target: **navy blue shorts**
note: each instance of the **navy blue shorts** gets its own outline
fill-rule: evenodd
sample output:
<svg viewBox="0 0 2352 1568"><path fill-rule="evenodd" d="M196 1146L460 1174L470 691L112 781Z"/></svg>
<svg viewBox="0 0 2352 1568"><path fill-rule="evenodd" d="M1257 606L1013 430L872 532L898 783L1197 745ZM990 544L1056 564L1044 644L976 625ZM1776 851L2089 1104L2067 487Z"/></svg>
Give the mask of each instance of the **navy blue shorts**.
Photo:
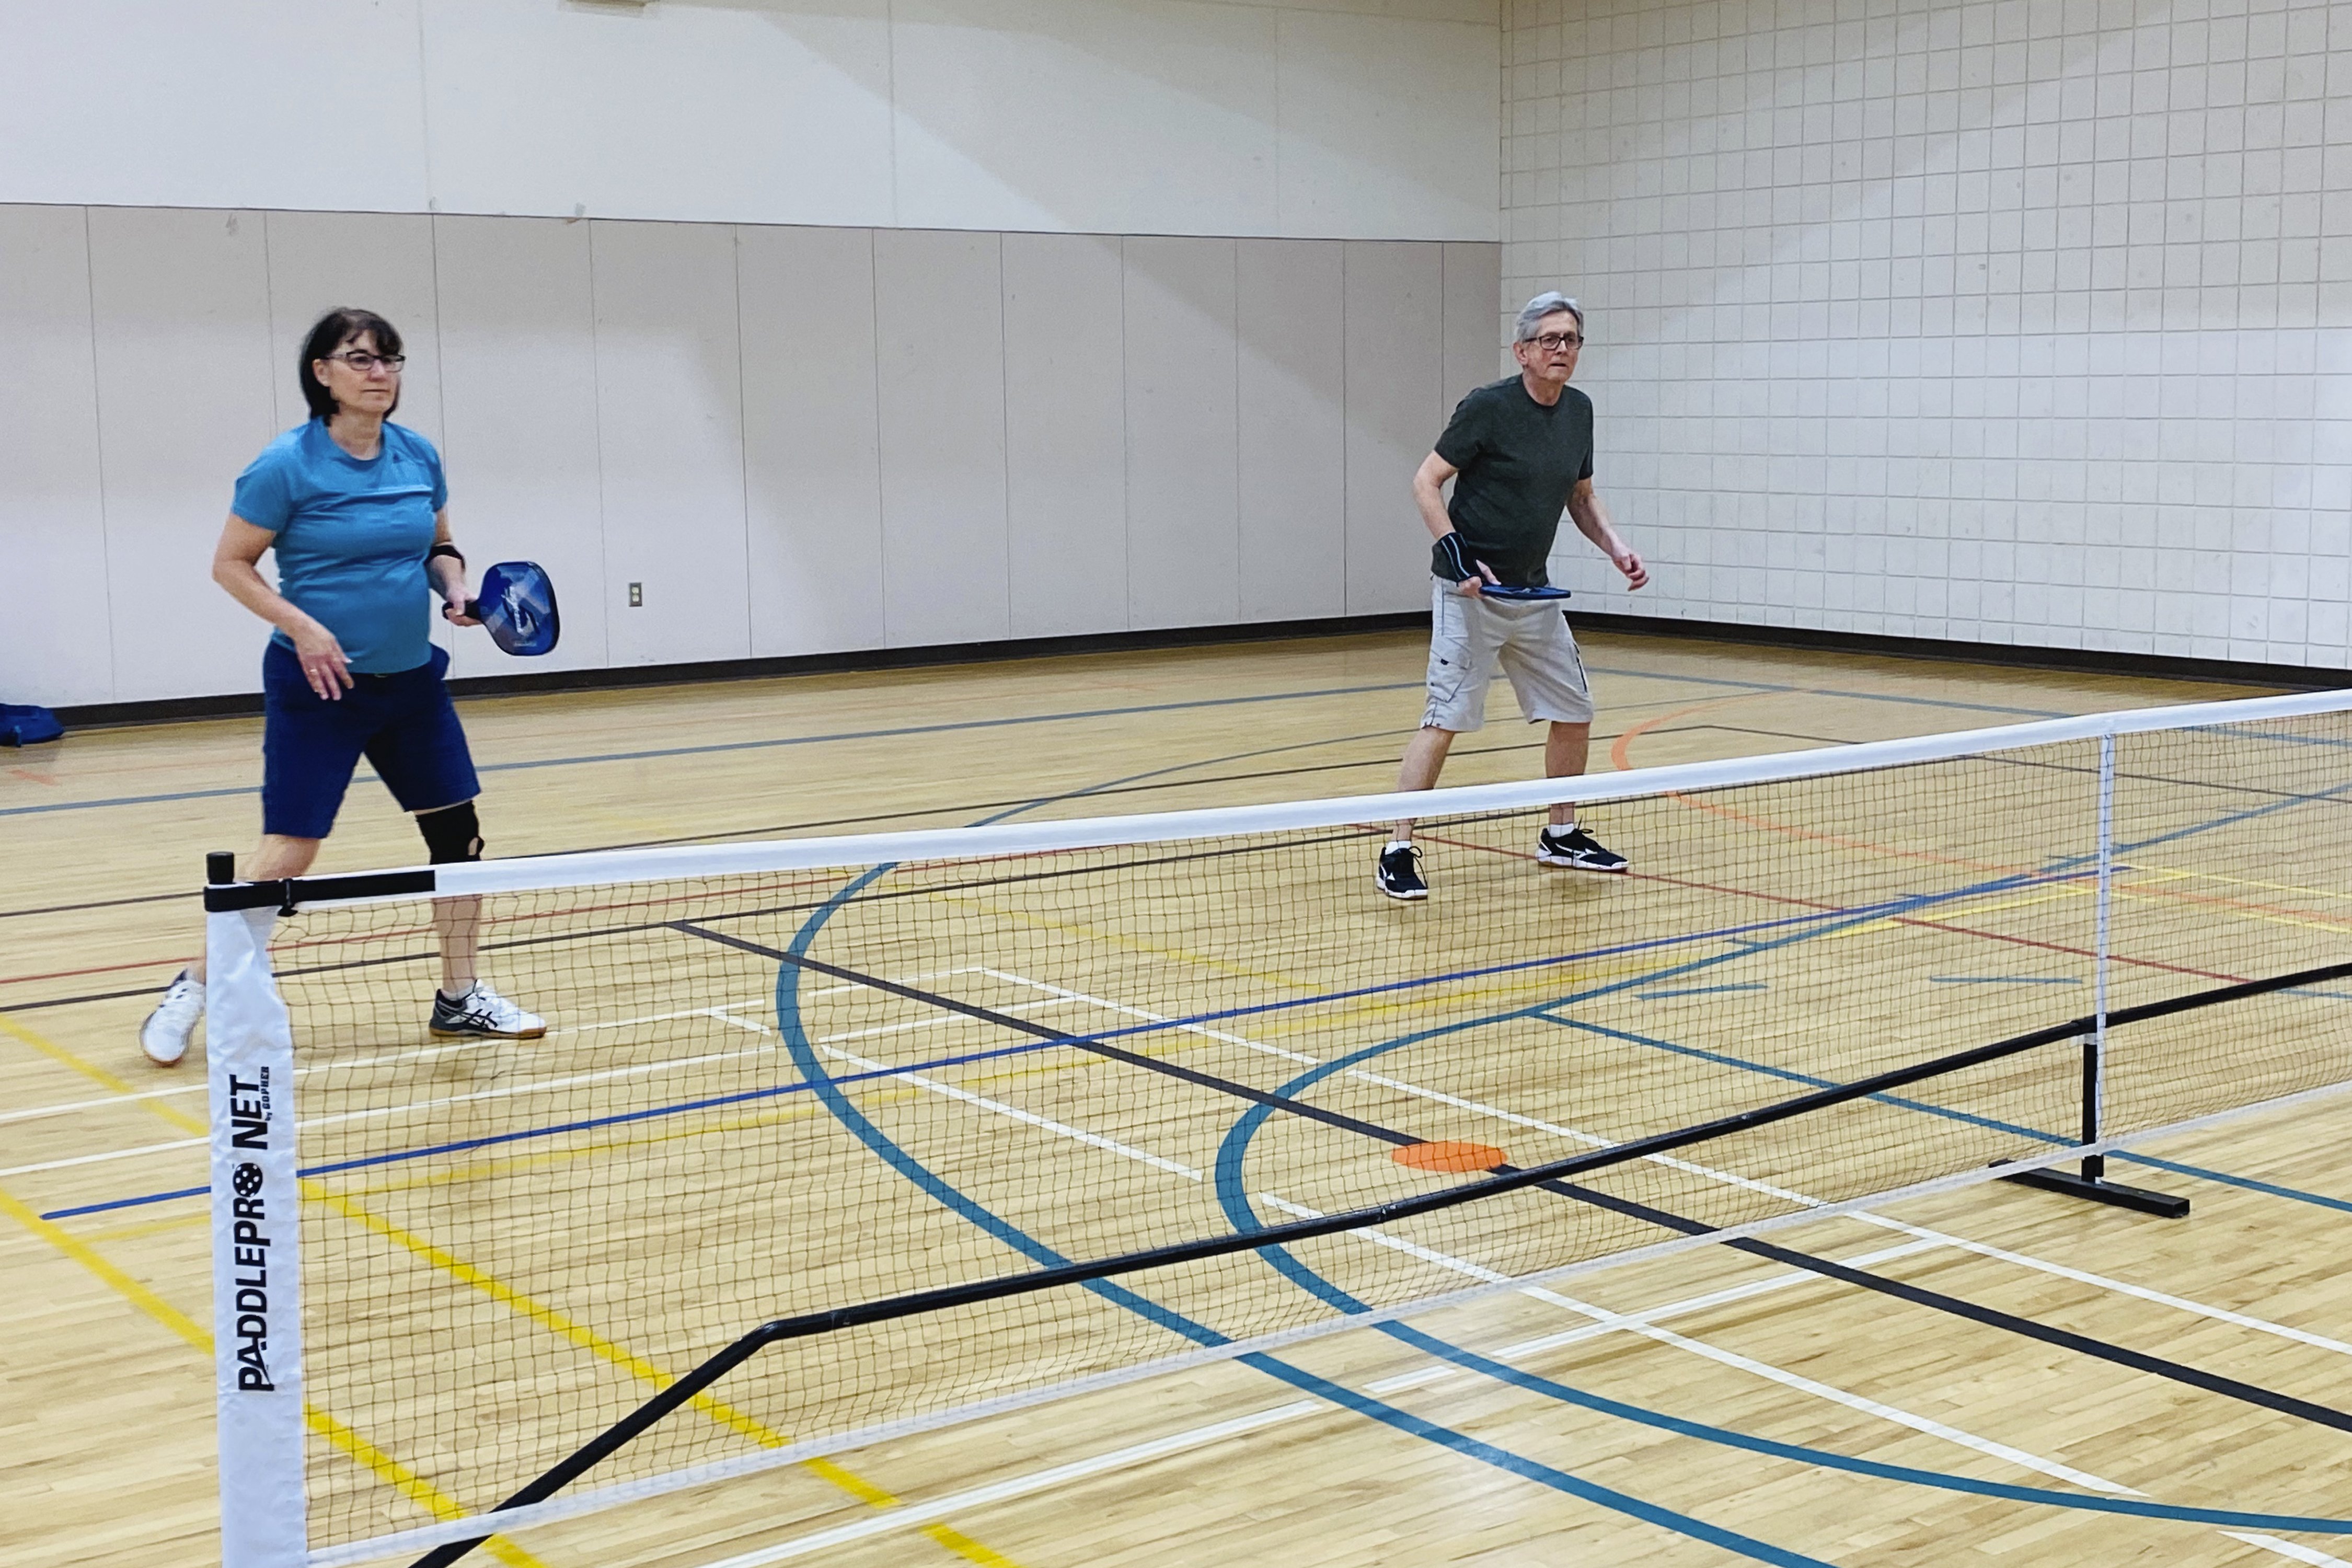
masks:
<svg viewBox="0 0 2352 1568"><path fill-rule="evenodd" d="M337 700L323 700L310 689L295 652L272 640L264 657L265 729L264 834L316 839L328 837L360 757L364 755L404 809L413 812L454 805L478 796L479 785L465 737L445 682L448 654L436 646L423 667L390 675L354 674L354 686Z"/></svg>

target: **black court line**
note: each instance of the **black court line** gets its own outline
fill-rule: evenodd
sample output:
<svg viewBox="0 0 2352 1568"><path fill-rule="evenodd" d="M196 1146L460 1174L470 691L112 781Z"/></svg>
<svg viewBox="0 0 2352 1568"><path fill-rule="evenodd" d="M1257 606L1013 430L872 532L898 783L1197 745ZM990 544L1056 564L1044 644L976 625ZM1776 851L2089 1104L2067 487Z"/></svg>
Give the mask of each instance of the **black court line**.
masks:
<svg viewBox="0 0 2352 1568"><path fill-rule="evenodd" d="M2293 1417L2352 1433L2351 1413L2008 1312L1750 1237L1720 1243L1743 1253ZM779 963L918 1002L1040 1039L1064 1045L1399 1147L1418 1142L1421 1139L1325 1108L1289 1100L1202 1071L1120 1048L973 1004L679 921L670 929ZM1561 1180L1535 1184L1547 1191L1688 1236L1710 1235L1719 1228L1675 1213ZM1506 1163L1492 1168L1491 1174L1513 1174L1524 1168Z"/></svg>

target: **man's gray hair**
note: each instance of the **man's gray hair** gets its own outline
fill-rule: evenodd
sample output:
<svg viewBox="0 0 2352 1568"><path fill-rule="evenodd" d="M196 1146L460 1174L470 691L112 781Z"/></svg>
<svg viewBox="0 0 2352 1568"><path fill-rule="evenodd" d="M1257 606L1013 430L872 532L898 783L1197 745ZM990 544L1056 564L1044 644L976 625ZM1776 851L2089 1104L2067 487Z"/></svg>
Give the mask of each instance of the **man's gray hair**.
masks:
<svg viewBox="0 0 2352 1568"><path fill-rule="evenodd" d="M1516 323L1514 343L1528 342L1538 335L1538 323L1547 317L1564 311L1576 317L1580 336L1584 326L1584 315L1578 301L1557 291L1548 291L1532 298L1518 314Z"/></svg>

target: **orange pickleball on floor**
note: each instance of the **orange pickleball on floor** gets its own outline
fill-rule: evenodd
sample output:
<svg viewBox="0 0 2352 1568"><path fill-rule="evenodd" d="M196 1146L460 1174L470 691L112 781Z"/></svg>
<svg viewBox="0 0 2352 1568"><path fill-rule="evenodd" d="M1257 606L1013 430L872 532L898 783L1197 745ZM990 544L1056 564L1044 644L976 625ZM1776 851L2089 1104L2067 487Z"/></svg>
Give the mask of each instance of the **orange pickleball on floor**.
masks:
<svg viewBox="0 0 2352 1568"><path fill-rule="evenodd" d="M1395 1162L1414 1169L1440 1173L1465 1173L1490 1170L1507 1162L1507 1152L1498 1147L1468 1142L1437 1141L1411 1143L1393 1149L1391 1156Z"/></svg>

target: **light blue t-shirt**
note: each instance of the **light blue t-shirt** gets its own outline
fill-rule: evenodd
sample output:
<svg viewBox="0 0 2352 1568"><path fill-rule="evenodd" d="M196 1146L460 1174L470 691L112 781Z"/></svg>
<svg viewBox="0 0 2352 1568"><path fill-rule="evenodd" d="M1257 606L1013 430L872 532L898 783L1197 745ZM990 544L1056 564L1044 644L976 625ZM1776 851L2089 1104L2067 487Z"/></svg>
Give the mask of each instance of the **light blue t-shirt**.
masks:
<svg viewBox="0 0 2352 1568"><path fill-rule="evenodd" d="M323 421L313 419L273 440L237 479L232 509L236 516L274 534L281 595L334 633L353 671L383 675L414 668L427 662L433 592L424 566L447 493L440 459L430 441L412 430L386 422L377 457L362 461L335 444ZM271 640L290 647L291 639L279 630Z"/></svg>

